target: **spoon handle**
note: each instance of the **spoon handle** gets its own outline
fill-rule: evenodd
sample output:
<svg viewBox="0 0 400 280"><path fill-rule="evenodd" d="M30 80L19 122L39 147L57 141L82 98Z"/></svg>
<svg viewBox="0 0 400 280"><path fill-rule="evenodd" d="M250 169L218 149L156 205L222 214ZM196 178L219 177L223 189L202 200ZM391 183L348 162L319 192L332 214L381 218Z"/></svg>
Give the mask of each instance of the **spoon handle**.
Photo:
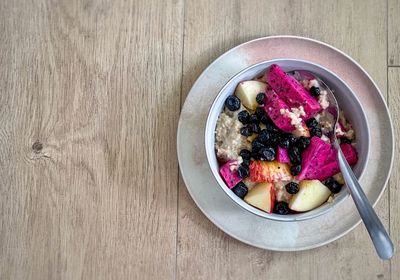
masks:
<svg viewBox="0 0 400 280"><path fill-rule="evenodd" d="M388 260L391 259L394 253L394 247L392 242L389 236L368 200L352 170L346 160L340 148L338 148L338 160L341 171L347 186L358 210L371 238L377 252L380 258L384 260Z"/></svg>

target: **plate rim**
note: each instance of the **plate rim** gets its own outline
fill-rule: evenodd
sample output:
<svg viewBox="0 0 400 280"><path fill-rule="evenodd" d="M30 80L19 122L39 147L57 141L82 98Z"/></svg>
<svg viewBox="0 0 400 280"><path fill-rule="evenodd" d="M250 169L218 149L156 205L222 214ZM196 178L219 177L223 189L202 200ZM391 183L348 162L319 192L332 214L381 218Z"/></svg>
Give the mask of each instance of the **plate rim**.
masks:
<svg viewBox="0 0 400 280"><path fill-rule="evenodd" d="M389 109L381 91L374 80L364 68L354 59L341 50L324 42L314 39L300 36L290 35L274 35L272 36L268 36L256 38L242 43L229 49L223 53L214 60L205 68L192 85L180 109L180 115L177 128L177 154L179 169L186 188L195 204L206 217L219 229L230 236L250 246L272 251L279 251L283 252L292 251L303 251L321 247L341 238L350 232L362 222L361 217L358 217L358 221L341 233L329 238L325 241L306 246L290 247L275 247L271 246L265 247L254 244L240 237L233 233L228 229L221 226L200 206L188 185L188 181L182 169L181 162L182 162L179 150L180 142L180 136L183 122L182 113L186 103L186 99L211 67L218 63L225 55L246 45L252 44L260 41L274 39L294 39L307 41L324 46L337 52L346 58L358 68L368 78L375 88L379 95L380 100L385 108L389 121L389 125L391 137L390 140L391 141L390 162L389 169L381 190L378 196L372 204L373 208L378 203L386 189L392 172L394 161L394 156L396 148L395 145L393 121ZM210 169L209 164L206 168ZM242 211L246 211L243 208Z"/></svg>

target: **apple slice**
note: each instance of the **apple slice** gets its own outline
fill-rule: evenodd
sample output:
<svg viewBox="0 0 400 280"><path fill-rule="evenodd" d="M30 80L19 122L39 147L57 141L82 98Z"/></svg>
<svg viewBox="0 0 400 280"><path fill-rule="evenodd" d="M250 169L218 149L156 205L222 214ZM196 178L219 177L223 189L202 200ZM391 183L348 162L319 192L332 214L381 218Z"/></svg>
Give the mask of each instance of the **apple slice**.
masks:
<svg viewBox="0 0 400 280"><path fill-rule="evenodd" d="M259 183L251 189L248 193L244 198L244 199L247 203L264 211L268 213L272 213L274 207L275 199L275 192L274 185L271 183Z"/></svg>
<svg viewBox="0 0 400 280"><path fill-rule="evenodd" d="M262 182L269 182L274 183L280 181L288 181L292 180L292 176L290 172L290 165L276 161L268 162L270 161L252 161L250 165L250 181L261 183Z"/></svg>
<svg viewBox="0 0 400 280"><path fill-rule="evenodd" d="M250 80L246 81L240 82L236 89L235 94L241 101L244 106L248 109L254 111L259 105L256 100L256 96L260 93L264 93L266 88L266 83L261 82L252 80Z"/></svg>
<svg viewBox="0 0 400 280"><path fill-rule="evenodd" d="M298 212L302 212L311 210L319 206L327 200L331 193L329 189L323 184L318 180L304 180L299 183L299 192L294 195L291 199L289 203L289 207L290 209Z"/></svg>

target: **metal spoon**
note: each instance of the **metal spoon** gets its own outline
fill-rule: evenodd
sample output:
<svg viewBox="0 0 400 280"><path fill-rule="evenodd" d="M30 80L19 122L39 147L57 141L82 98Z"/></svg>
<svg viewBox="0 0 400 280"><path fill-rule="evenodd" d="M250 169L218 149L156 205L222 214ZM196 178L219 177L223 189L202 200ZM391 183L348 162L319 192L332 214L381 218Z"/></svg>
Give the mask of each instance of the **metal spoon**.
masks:
<svg viewBox="0 0 400 280"><path fill-rule="evenodd" d="M337 151L337 156L341 172L351 195L362 219L366 227L377 252L380 258L384 260L390 260L394 254L394 246L389 236L362 189L350 166L347 162L341 149L335 133L339 117L339 107L336 99L333 93L325 83L311 72L303 70L295 70L292 75L299 80L304 78L308 80L313 79L317 80L321 89L327 91L327 98L329 105L325 110L333 116L334 121L333 129L326 134Z"/></svg>

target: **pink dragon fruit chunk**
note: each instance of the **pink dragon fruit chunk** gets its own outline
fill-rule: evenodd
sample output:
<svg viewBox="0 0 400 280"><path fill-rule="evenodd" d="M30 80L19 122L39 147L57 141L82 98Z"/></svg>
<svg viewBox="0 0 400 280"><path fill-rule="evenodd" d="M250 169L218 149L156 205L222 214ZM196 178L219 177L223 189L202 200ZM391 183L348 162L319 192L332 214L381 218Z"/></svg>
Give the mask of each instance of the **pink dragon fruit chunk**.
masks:
<svg viewBox="0 0 400 280"><path fill-rule="evenodd" d="M341 144L340 146L343 153L347 161L351 166L356 164L358 160L357 152L356 151L354 147L350 144Z"/></svg>
<svg viewBox="0 0 400 280"><path fill-rule="evenodd" d="M266 77L267 82L283 101L291 108L298 108L301 106L303 106L305 113L304 120L307 120L321 110L321 107L317 100L313 97L310 94L301 84L292 77L288 75L277 65L273 64L267 72Z"/></svg>
<svg viewBox="0 0 400 280"><path fill-rule="evenodd" d="M321 181L325 180L330 177L339 172L340 172L340 168L337 159L336 151L332 146L329 153L324 165L319 171L313 179L317 179ZM340 144L341 148L344 155L346 159L351 166L357 163L358 160L357 153L354 147L350 144Z"/></svg>
<svg viewBox="0 0 400 280"><path fill-rule="evenodd" d="M287 116L282 115L280 111L281 109L284 110L289 110L289 108L278 96L274 91L269 89L270 90L267 90L265 94L264 109L266 113L271 119L277 127L286 132L291 132L294 130L294 126L291 123L291 119Z"/></svg>
<svg viewBox="0 0 400 280"><path fill-rule="evenodd" d="M277 161L281 163L290 163L290 161L287 149L282 148L279 146L278 145L277 154Z"/></svg>
<svg viewBox="0 0 400 280"><path fill-rule="evenodd" d="M307 148L302 154L302 164L301 162L302 169L300 173L297 177L298 180L313 179L317 178L321 168L325 165L326 160L330 153L331 145L325 142L318 137L315 136L310 139L310 144Z"/></svg>
<svg viewBox="0 0 400 280"><path fill-rule="evenodd" d="M227 185L229 189L231 189L242 180L238 175L236 170L238 169L236 168L238 164L236 160L232 160L227 162L222 166L221 165L219 172L222 177Z"/></svg>

